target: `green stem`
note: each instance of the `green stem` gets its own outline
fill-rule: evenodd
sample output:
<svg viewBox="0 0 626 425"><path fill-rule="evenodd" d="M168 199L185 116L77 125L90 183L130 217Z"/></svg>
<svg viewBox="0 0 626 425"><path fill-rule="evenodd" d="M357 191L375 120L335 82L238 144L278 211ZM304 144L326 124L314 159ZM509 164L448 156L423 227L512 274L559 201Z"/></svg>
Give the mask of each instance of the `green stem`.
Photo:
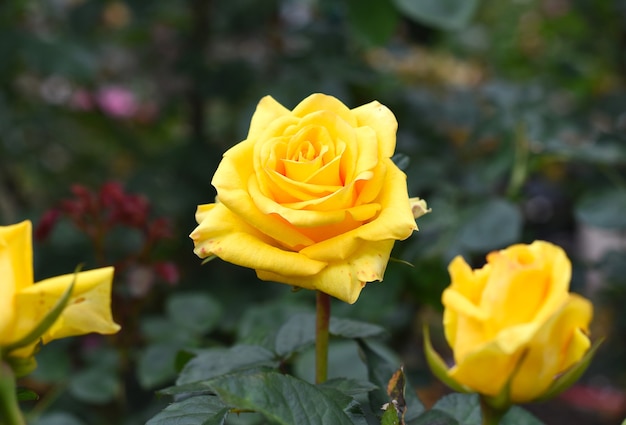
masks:
<svg viewBox="0 0 626 425"><path fill-rule="evenodd" d="M480 405L482 413L482 425L498 425L503 417L506 413L508 411L508 407L504 409L497 409L488 404L481 396L480 401Z"/></svg>
<svg viewBox="0 0 626 425"><path fill-rule="evenodd" d="M328 294L318 291L316 301L316 370L315 379L317 384L325 382L327 378L328 364L329 320L330 322L330 297Z"/></svg>
<svg viewBox="0 0 626 425"><path fill-rule="evenodd" d="M518 195L526 179L528 172L528 160L530 149L529 142L527 138L525 129L523 124L519 124L514 135L514 142L515 148L514 161L507 191L507 195L509 199L514 200Z"/></svg>
<svg viewBox="0 0 626 425"><path fill-rule="evenodd" d="M0 425L26 425L20 409L17 398L15 381L15 377L11 368L6 363L2 362L0 365Z"/></svg>

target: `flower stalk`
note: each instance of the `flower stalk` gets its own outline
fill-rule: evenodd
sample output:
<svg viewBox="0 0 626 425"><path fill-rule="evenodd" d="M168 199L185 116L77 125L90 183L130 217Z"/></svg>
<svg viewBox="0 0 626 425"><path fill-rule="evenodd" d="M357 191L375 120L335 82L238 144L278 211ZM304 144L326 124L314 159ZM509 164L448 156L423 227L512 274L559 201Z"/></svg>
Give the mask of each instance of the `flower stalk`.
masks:
<svg viewBox="0 0 626 425"><path fill-rule="evenodd" d="M327 378L328 370L328 353L329 333L330 311L330 296L323 292L317 290L316 303L316 342L315 349L316 363L315 382L318 384L325 382Z"/></svg>
<svg viewBox="0 0 626 425"><path fill-rule="evenodd" d="M17 400L15 376L10 366L3 362L0 362L0 425L27 425L23 417Z"/></svg>
<svg viewBox="0 0 626 425"><path fill-rule="evenodd" d="M480 404L482 415L482 425L498 425L508 410L508 407L503 409L499 409L494 407L487 403L483 397L480 397Z"/></svg>

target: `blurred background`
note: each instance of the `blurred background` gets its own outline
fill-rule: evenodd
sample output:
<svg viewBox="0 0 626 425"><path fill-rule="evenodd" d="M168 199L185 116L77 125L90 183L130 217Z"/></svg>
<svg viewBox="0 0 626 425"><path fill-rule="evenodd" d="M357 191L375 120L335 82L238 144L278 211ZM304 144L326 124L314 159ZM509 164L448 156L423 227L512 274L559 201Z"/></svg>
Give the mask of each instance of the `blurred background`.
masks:
<svg viewBox="0 0 626 425"><path fill-rule="evenodd" d="M264 345L290 313L314 309L313 293L257 280L254 273L216 260L202 267L187 236L193 230L196 205L213 202L215 192L209 183L224 150L245 138L252 113L261 96L269 94L290 109L313 91L335 95L351 108L377 99L394 111L399 123L395 161L408 175L409 195L425 198L434 212L418 220L420 231L395 247L393 257L411 263L391 262L383 283L370 283L354 306L334 302L333 315L383 324L392 334L386 343L404 364L417 393L428 406L447 391L429 375L422 356L421 325L429 323L438 351L448 354L441 328L441 291L448 285L447 264L456 254L481 267L486 253L513 243L545 239L563 246L574 263L572 290L592 298L596 308L591 336L606 339L589 371L576 386L554 401L527 407L546 424L619 424L626 414L626 4L624 0L62 0L13 0L0 3L0 222L4 225L31 218L35 227L35 280L72 271L79 262L87 268L116 264L114 310L123 331L115 337L94 336L51 343L38 355L39 369L21 384L38 392L41 400L25 405L36 425L142 424L169 402L153 392L174 382L177 370L194 348L246 342ZM331 374L362 375L355 344L337 341L331 347ZM304 352L292 365L294 375L310 376L311 354ZM228 418L231 424L258 424L244 416Z"/></svg>

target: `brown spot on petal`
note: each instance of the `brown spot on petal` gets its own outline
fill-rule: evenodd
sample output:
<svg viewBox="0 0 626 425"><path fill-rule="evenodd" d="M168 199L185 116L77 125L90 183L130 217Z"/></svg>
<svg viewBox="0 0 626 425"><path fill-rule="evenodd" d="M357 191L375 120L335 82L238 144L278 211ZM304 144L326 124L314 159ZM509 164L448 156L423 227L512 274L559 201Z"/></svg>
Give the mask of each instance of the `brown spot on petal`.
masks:
<svg viewBox="0 0 626 425"><path fill-rule="evenodd" d="M87 300L85 299L87 298L81 297L80 297L73 301L73 304L79 304Z"/></svg>

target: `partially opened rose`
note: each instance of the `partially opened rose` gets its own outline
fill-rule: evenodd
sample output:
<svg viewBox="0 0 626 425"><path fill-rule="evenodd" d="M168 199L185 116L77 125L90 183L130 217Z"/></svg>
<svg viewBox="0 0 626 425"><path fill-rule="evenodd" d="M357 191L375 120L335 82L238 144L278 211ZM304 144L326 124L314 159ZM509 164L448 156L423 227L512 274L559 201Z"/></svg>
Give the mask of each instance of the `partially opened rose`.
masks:
<svg viewBox="0 0 626 425"><path fill-rule="evenodd" d="M416 228L415 217L426 211L425 203L408 198L405 174L390 160L395 148L397 122L391 111L376 101L351 110L334 97L314 93L290 111L269 96L261 100L253 116L247 138L226 152L211 182L217 190L217 203L199 205L196 216L198 227L191 233L197 255L203 258L214 255L232 263L255 269L259 278L322 291L350 303L355 303L365 283L382 279L394 241L407 238Z"/></svg>
<svg viewBox="0 0 626 425"><path fill-rule="evenodd" d="M38 338L44 343L60 338L94 332L105 334L113 334L121 328L113 321L110 308L113 267L107 267L49 278L34 284L31 234L33 229L29 220L17 224L6 226L0 226L0 355L23 358L31 358L39 340L23 346L12 348L35 330L55 306L73 281L74 285L71 295L60 316Z"/></svg>
<svg viewBox="0 0 626 425"><path fill-rule="evenodd" d="M503 404L528 402L545 396L549 389L565 390L563 381L557 389L554 385L566 370L577 366L591 346L587 334L592 315L592 305L587 299L569 292L571 264L564 251L559 247L545 241L536 241L529 245L514 245L504 250L489 253L485 267L474 270L459 256L450 263L451 284L443 293L445 336L454 353L455 365L447 371L448 378L468 390L492 397L500 396L509 382L509 394L504 394Z"/></svg>

